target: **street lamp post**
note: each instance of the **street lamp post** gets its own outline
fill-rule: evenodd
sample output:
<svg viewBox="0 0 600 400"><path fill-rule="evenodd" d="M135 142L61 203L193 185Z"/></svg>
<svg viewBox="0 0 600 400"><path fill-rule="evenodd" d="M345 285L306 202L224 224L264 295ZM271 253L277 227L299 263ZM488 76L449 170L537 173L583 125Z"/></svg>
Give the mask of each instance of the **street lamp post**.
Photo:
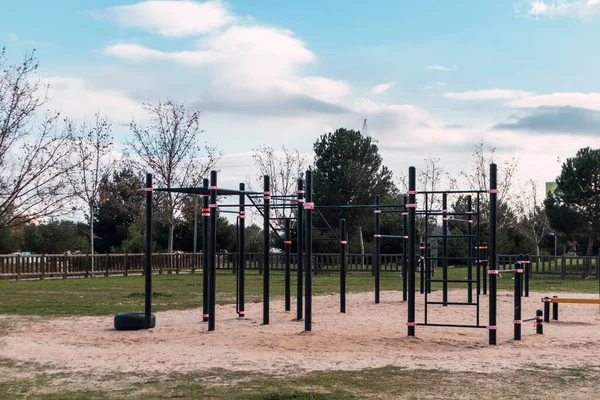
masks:
<svg viewBox="0 0 600 400"><path fill-rule="evenodd" d="M553 237L554 241L554 256L556 259L557 255L557 235L553 232L551 232L547 235Z"/></svg>

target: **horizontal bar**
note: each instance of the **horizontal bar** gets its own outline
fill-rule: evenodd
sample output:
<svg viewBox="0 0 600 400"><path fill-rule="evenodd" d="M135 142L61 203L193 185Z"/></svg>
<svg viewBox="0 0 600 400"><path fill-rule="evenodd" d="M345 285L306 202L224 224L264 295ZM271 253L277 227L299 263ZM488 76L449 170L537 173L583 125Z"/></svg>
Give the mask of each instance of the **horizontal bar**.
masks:
<svg viewBox="0 0 600 400"><path fill-rule="evenodd" d="M441 238L456 239L473 237L477 237L477 235L426 235L426 238Z"/></svg>
<svg viewBox="0 0 600 400"><path fill-rule="evenodd" d="M446 324L426 323L417 323L418 326L422 326L443 327L447 327L468 328L474 328L487 329L487 326L477 325L470 325L450 324Z"/></svg>
<svg viewBox="0 0 600 400"><path fill-rule="evenodd" d="M452 194L458 194L479 193L487 193L487 190L453 190L445 191L436 190L432 191L420 191L416 194L445 194L443 193Z"/></svg>
<svg viewBox="0 0 600 400"><path fill-rule="evenodd" d="M533 321L537 319L537 317L533 317L531 318L523 319L522 322L526 322Z"/></svg>
<svg viewBox="0 0 600 400"><path fill-rule="evenodd" d="M471 260L475 260L478 258L474 257L443 257L439 256L441 257L424 257L430 260Z"/></svg>
<svg viewBox="0 0 600 400"><path fill-rule="evenodd" d="M566 298L550 298L549 302L554 303L562 303L583 304L600 304L600 298L596 299L592 299ZM542 297L542 302L546 301Z"/></svg>
<svg viewBox="0 0 600 400"><path fill-rule="evenodd" d="M427 304L434 305L460 305L477 306L477 303L459 302L442 302L444 301L436 302L429 302L429 301L425 303Z"/></svg>
<svg viewBox="0 0 600 400"><path fill-rule="evenodd" d="M472 215L476 215L476 213L474 212L448 212L444 213L440 212L431 212L419 210L418 212L417 210L417 214L424 214L430 216L455 216L453 215L459 216ZM447 220L450 221L450 220L451 219Z"/></svg>
<svg viewBox="0 0 600 400"><path fill-rule="evenodd" d="M315 205L316 208L342 208L340 209L347 208L391 208L389 207L396 208L405 208L405 204L381 204L379 205Z"/></svg>

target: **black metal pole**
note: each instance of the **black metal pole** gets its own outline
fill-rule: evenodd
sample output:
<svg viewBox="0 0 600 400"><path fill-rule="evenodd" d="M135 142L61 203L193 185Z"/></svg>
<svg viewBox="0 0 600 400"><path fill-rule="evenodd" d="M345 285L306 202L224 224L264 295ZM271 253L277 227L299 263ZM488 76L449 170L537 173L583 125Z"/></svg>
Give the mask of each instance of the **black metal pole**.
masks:
<svg viewBox="0 0 600 400"><path fill-rule="evenodd" d="M559 305L556 301L554 304L553 302L553 306L552 319L554 320L558 320L558 308ZM558 298L558 296L553 296L553 298Z"/></svg>
<svg viewBox="0 0 600 400"><path fill-rule="evenodd" d="M473 219L472 215L469 215L468 226L468 230L467 232L468 236L467 243L468 251L467 249L468 265L467 273L468 285L468 297L467 302L472 304L473 300L472 292L473 290L472 283L473 267L472 254L473 256L472 242L472 235ZM467 198L467 210L472 213L472 198L470 194Z"/></svg>
<svg viewBox="0 0 600 400"><path fill-rule="evenodd" d="M313 262L312 257L312 240L313 222L312 210L314 207L312 190L313 190L312 170L306 170L306 201L304 205L307 211L305 217L306 221L305 230L306 240L305 244L306 250L306 260L304 264L305 274L305 331L312 331L312 266Z"/></svg>
<svg viewBox="0 0 600 400"><path fill-rule="evenodd" d="M443 214L442 219L443 241L443 251L444 257L442 265L443 283L442 287L443 297L443 301L444 303L448 302L448 281L447 283L448 275L448 216L444 214L448 213L447 206L447 193L443 193L442 198L442 212ZM442 305L447 307L447 304Z"/></svg>
<svg viewBox="0 0 600 400"><path fill-rule="evenodd" d="M489 301L489 345L496 345L497 331L497 293L496 280L498 271L497 264L496 232L497 212L497 166L493 162L490 166L490 219L489 224L490 228L489 237L489 286L490 290Z"/></svg>
<svg viewBox="0 0 600 400"><path fill-rule="evenodd" d="M514 327L514 340L521 340L522 311L521 280L523 272L521 262L515 262L514 267L515 271L514 276L514 317L513 321Z"/></svg>
<svg viewBox="0 0 600 400"><path fill-rule="evenodd" d="M542 310L541 309L537 309L539 310L536 310L536 334L543 334L543 323L544 315Z"/></svg>
<svg viewBox="0 0 600 400"><path fill-rule="evenodd" d="M305 221L304 214L304 183L302 178L299 178L297 182L297 227L296 231L297 259L297 314L296 318L298 321L302 319L303 315L303 268L304 246L304 230L303 230Z"/></svg>
<svg viewBox="0 0 600 400"><path fill-rule="evenodd" d="M238 265L238 274L239 300L239 304L238 317L245 317L245 266L246 262L245 257L245 205L245 194L241 193L239 196L240 207L239 208L239 239L238 258L239 256ZM239 183L239 191L245 191L245 183Z"/></svg>
<svg viewBox="0 0 600 400"><path fill-rule="evenodd" d="M524 295L525 297L529 297L529 283L531 271L531 263L529 254L525 254L525 262L524 283Z"/></svg>
<svg viewBox="0 0 600 400"><path fill-rule="evenodd" d="M483 294L487 296L487 292L488 274L488 268L490 267L489 262L489 253L488 244L487 242L483 242L481 247L482 255L482 262L481 268L482 266Z"/></svg>
<svg viewBox="0 0 600 400"><path fill-rule="evenodd" d="M432 264L432 246L430 242L426 240L426 258L425 262L426 268L426 287L427 293L431 293L431 281L433 273Z"/></svg>
<svg viewBox="0 0 600 400"><path fill-rule="evenodd" d="M380 203L380 195L376 195L375 200L376 209L374 210L375 218L375 226L374 245L375 247L373 265L374 270L375 288L375 304L378 304L380 301L380 243L381 239L380 224L380 216L381 211L379 207Z"/></svg>
<svg viewBox="0 0 600 400"><path fill-rule="evenodd" d="M415 242L416 238L415 225L416 197L416 171L415 167L409 167L409 198L406 206L409 212L408 221L408 258L409 262L408 271L408 307L407 336L415 336L415 328L416 324L415 319Z"/></svg>
<svg viewBox="0 0 600 400"><path fill-rule="evenodd" d="M145 278L145 329L148 329L152 327L152 250L152 174L147 172L145 190L146 196L146 231L145 236L145 266L144 270Z"/></svg>
<svg viewBox="0 0 600 400"><path fill-rule="evenodd" d="M210 272L209 279L209 310L208 331L215 331L216 305L216 239L217 205L217 171L211 171L210 178L210 183L209 190L210 194L209 205L210 212L209 235L209 268Z"/></svg>
<svg viewBox="0 0 600 400"><path fill-rule="evenodd" d="M344 219L340 219L340 285L340 312L345 314L346 310L346 284L347 262L347 257L346 220Z"/></svg>
<svg viewBox="0 0 600 400"><path fill-rule="evenodd" d="M289 218L286 218L284 227L285 229L284 235L285 241L285 268L284 285L285 307L285 311L290 311L291 309L290 290L291 292L290 281L290 252L291 248L290 232L291 226Z"/></svg>
<svg viewBox="0 0 600 400"><path fill-rule="evenodd" d="M402 283L403 301L407 301L407 265L408 257L407 253L408 235L408 212L405 206L405 212L404 210L402 213L403 227L403 237L404 235L403 244L402 271ZM406 205L408 202L408 198L405 194L404 199L404 204Z"/></svg>
<svg viewBox="0 0 600 400"><path fill-rule="evenodd" d="M425 291L425 273L424 275L425 267L425 243L421 241L419 246L420 252L419 262L420 270L420 294L423 294Z"/></svg>
<svg viewBox="0 0 600 400"><path fill-rule="evenodd" d="M202 249L203 253L202 257L203 283L203 322L208 322L209 308L208 304L209 296L209 279L210 275L209 268L209 252L208 250L210 214L209 203L209 199L208 195L202 195ZM203 178L203 187L208 189L209 185L209 178Z"/></svg>
<svg viewBox="0 0 600 400"><path fill-rule="evenodd" d="M263 178L263 215L264 219L263 228L263 325L269 325L270 281L269 261L270 251L270 177L266 175Z"/></svg>
<svg viewBox="0 0 600 400"><path fill-rule="evenodd" d="M549 322L550 314L550 299L547 295L545 298L544 296L544 311L543 313L545 322Z"/></svg>

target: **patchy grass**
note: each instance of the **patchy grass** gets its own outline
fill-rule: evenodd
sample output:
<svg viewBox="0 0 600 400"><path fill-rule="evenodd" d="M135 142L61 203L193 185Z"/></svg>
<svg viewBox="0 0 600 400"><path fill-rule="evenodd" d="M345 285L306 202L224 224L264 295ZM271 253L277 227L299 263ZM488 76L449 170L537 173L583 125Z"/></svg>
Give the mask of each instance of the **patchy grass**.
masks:
<svg viewBox="0 0 600 400"><path fill-rule="evenodd" d="M0 281L0 314L8 314L52 316L110 315L120 312L141 310L143 306L144 277L139 276L102 278L32 281ZM199 307L202 303L202 273L188 274L157 275L153 276L154 311L160 311L175 309L185 309ZM557 292L573 292L598 293L598 281L571 278L562 280L554 276L535 275L531 281L531 290L553 294ZM235 302L235 275L230 271L218 271L217 282L217 304L230 304ZM326 272L313 278L313 290L315 294L339 293L339 272ZM352 292L364 292L373 290L374 283L370 272L353 272L347 276L347 291ZM246 275L246 301L262 301L262 276L256 271L248 271ZM402 280L398 272L381 272L381 290L401 290ZM271 295L275 298L284 294L284 275L282 271L271 271ZM448 269L450 279L462 279L467 277L467 270L464 266ZM502 279L498 279L498 288L511 290L513 286L512 274L504 274ZM449 288L466 288L466 284L450 283ZM296 284L295 273L292 273L291 285L293 294ZM436 290L441 288L441 283L433 283L432 288ZM434 278L440 278L442 273L438 268ZM2 320L0 320L0 335L3 329Z"/></svg>
<svg viewBox="0 0 600 400"><path fill-rule="evenodd" d="M99 377L71 374L73 375L39 373L31 378L0 382L0 392L14 399L148 399L190 399L205 398L209 399L298 400L322 400L383 398L392 399L429 399L433 398L472 399L594 399L596 395L596 382L600 375L600 370L591 368L563 369L533 368L500 373L463 372L428 370L411 370L395 367L388 367L358 371L320 371L301 376L284 378L261 374L215 370L202 373L159 375L116 374Z"/></svg>

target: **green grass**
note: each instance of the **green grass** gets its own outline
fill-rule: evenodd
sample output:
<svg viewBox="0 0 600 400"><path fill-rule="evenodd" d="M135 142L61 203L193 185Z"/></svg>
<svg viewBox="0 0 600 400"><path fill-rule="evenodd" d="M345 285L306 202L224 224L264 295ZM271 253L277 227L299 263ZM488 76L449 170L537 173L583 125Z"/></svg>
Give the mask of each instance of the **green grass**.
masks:
<svg viewBox="0 0 600 400"><path fill-rule="evenodd" d="M0 314L36 315L41 316L66 316L107 315L120 312L141 310L143 306L144 277L138 276L126 277L32 281L0 281ZM194 308L202 305L202 273L195 274L153 275L154 311ZM555 276L545 276L535 275L531 281L531 291L538 291L552 295L558 292L571 292L598 293L598 281L575 278L561 279ZM230 271L219 271L217 278L217 304L230 304L235 302L235 275ZM325 272L313 278L313 290L315 294L339 293L339 272ZM347 278L347 291L352 292L360 292L373 291L373 278L369 272L351 272ZM262 301L262 276L255 271L246 271L246 301ZM381 274L381 290L398 290L403 286L399 273L385 272ZM271 295L275 297L284 295L284 276L282 271L271 271ZM513 285L512 274L503 274L503 279L498 279L498 289L512 290ZM466 268L449 268L449 279L462 279L467 277ZM295 291L296 281L294 272L291 279L292 295ZM466 288L464 284L450 283L449 288ZM432 290L441 289L441 284L433 283ZM442 271L438 269L434 278L441 278Z"/></svg>
<svg viewBox="0 0 600 400"><path fill-rule="evenodd" d="M489 374L482 372L465 372L430 370L411 370L388 366L388 367L355 371L318 371L303 376L283 378L255 373L215 370L198 373L161 375L119 374L106 375L92 384L89 373L69 376L62 373L48 374L40 371L34 378L0 381L0 392L12 399L129 399L195 399L199 398L218 399L287 400L332 400L374 398L407 399L437 398L514 399L545 399L594 398L596 391L596 383L600 376L600 370L589 368L569 368L557 369L532 367L520 370ZM65 379L72 379L66 384Z"/></svg>

